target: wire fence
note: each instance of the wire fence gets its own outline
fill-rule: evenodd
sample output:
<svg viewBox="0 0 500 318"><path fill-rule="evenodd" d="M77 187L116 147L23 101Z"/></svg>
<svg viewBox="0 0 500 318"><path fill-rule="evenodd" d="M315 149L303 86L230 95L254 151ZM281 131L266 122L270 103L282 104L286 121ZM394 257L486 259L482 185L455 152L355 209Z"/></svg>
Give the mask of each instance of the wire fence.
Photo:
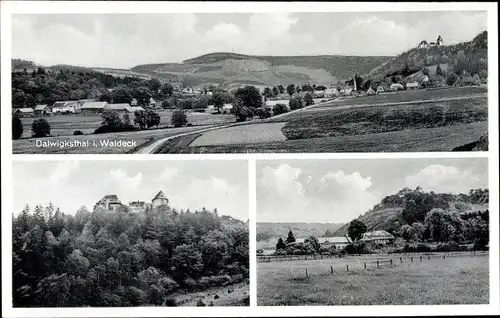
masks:
<svg viewBox="0 0 500 318"><path fill-rule="evenodd" d="M302 268L303 274L295 278L297 279L301 279L316 275L325 275L329 274L336 275L344 275L350 272L358 272L366 270L374 270L384 268L389 268L404 265L416 265L434 260L444 260L455 257L464 257L489 256L489 251L471 251L469 252L445 252L423 253L408 253L396 255L392 254L390 258L383 258L379 257L375 258L371 257L346 259L348 262L338 262L331 264L325 264L325 268L324 271L318 272L318 267L320 266L315 265L313 274L307 267Z"/></svg>

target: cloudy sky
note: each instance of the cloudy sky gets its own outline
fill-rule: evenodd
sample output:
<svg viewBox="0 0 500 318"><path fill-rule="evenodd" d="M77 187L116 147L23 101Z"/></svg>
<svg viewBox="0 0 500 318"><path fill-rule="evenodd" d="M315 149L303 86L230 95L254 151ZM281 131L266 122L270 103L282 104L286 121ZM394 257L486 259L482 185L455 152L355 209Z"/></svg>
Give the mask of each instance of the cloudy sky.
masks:
<svg viewBox="0 0 500 318"><path fill-rule="evenodd" d="M79 206L86 205L90 211L94 204L106 194L116 194L123 204L136 200L149 202L161 189L168 198L171 206L180 209L200 209L205 206L209 211L217 207L219 214L229 215L244 221L248 220L248 169L246 161L230 161L189 160L185 161L62 161L13 162L13 199L14 215L18 214L28 203L32 209L37 204L46 205L50 201L64 213L75 214Z"/></svg>
<svg viewBox="0 0 500 318"><path fill-rule="evenodd" d="M419 185L426 191L433 191L443 193L465 193L474 188L488 187L487 159L401 159L339 160L283 160L261 161L257 163L257 222L347 222L369 210L384 197L396 193L404 187L414 189Z"/></svg>
<svg viewBox="0 0 500 318"><path fill-rule="evenodd" d="M214 14L210 13L142 14L89 14L13 15L12 20L12 57L32 60L43 65L65 64L125 68L147 63L178 62L210 52L233 52L260 55L315 55L319 54L370 55L396 55L413 47L421 40L434 41L440 33L446 45L470 40L487 27L486 11L459 11L437 12L428 12L303 13L228 13Z"/></svg>

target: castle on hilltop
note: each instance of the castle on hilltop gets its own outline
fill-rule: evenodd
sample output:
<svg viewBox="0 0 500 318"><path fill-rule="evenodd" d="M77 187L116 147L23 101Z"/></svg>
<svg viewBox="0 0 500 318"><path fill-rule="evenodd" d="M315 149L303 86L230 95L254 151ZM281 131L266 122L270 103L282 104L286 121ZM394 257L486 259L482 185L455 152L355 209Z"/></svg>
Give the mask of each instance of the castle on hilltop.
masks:
<svg viewBox="0 0 500 318"><path fill-rule="evenodd" d="M430 43L425 40L422 41L418 44L417 49L426 48L428 48L434 46L439 46L443 45L443 39L441 35L439 35L436 41L437 42L430 42Z"/></svg>
<svg viewBox="0 0 500 318"><path fill-rule="evenodd" d="M144 212L163 205L168 205L169 201L163 192L164 191L159 191L157 195L152 199L150 203L143 201L132 201L127 205L123 204L118 198L116 194L106 195L100 200L95 204L94 209L99 208L104 209L108 211L128 211L133 213L137 213Z"/></svg>

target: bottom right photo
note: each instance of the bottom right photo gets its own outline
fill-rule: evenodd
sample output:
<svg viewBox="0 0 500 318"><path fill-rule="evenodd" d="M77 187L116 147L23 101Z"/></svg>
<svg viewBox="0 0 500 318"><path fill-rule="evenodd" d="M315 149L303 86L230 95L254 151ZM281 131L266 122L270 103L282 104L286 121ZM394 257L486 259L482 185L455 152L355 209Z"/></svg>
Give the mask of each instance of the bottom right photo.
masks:
<svg viewBox="0 0 500 318"><path fill-rule="evenodd" d="M412 159L359 159L257 160L257 228L256 232L257 272L257 306L346 305L425 305L448 304L489 304L489 209L488 158Z"/></svg>

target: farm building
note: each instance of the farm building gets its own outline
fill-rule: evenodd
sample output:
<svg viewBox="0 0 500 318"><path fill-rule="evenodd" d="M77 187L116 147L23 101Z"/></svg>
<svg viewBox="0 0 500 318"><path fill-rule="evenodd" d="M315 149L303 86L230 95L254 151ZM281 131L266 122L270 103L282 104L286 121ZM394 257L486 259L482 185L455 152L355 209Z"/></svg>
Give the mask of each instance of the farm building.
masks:
<svg viewBox="0 0 500 318"><path fill-rule="evenodd" d="M108 103L106 102L86 102L81 108L81 112L85 114L100 114Z"/></svg>
<svg viewBox="0 0 500 318"><path fill-rule="evenodd" d="M29 117L34 115L34 109L32 108L18 108L13 111L13 114L18 116L21 117Z"/></svg>
<svg viewBox="0 0 500 318"><path fill-rule="evenodd" d="M313 95L313 97L317 98L321 98L325 97L325 90L314 90Z"/></svg>
<svg viewBox="0 0 500 318"><path fill-rule="evenodd" d="M397 91L404 90L404 88L402 84L398 83L395 83L391 85L390 88L391 91Z"/></svg>
<svg viewBox="0 0 500 318"><path fill-rule="evenodd" d="M320 243L322 247L326 247L335 246L335 249L339 249L338 250L342 249L350 243L351 243L350 239L346 236L342 236L338 237L322 237L318 238L318 242Z"/></svg>
<svg viewBox="0 0 500 318"><path fill-rule="evenodd" d="M50 113L50 108L45 104L41 105L36 105L34 109L35 116L36 115L46 115Z"/></svg>
<svg viewBox="0 0 500 318"><path fill-rule="evenodd" d="M419 83L417 82L411 82L406 84L406 89L409 90L414 90L419 88Z"/></svg>
<svg viewBox="0 0 500 318"><path fill-rule="evenodd" d="M144 111L145 109L143 107L139 106L133 106L129 107L129 112L135 113L133 112L137 111Z"/></svg>
<svg viewBox="0 0 500 318"><path fill-rule="evenodd" d="M381 85L379 85L376 90L378 94L379 93L385 92L385 90L383 86Z"/></svg>
<svg viewBox="0 0 500 318"><path fill-rule="evenodd" d="M136 106L138 103L136 99L134 98L133 98L130 104L132 106Z"/></svg>
<svg viewBox="0 0 500 318"><path fill-rule="evenodd" d="M343 96L351 96L353 93L353 89L351 88L345 88L340 90L340 95Z"/></svg>
<svg viewBox="0 0 500 318"><path fill-rule="evenodd" d="M79 105L82 105L88 102L94 102L97 100L93 99L82 99L77 101L81 104Z"/></svg>
<svg viewBox="0 0 500 318"><path fill-rule="evenodd" d="M376 95L376 93L370 86L369 88L366 92L367 95L369 96Z"/></svg>
<svg viewBox="0 0 500 318"><path fill-rule="evenodd" d="M325 90L325 97L334 97L339 96L339 91L335 88L329 88Z"/></svg>
<svg viewBox="0 0 500 318"><path fill-rule="evenodd" d="M390 244L394 242L395 241L395 237L393 235L386 231L382 230L378 230L378 231L367 232L363 234L363 236L360 241L368 242L372 242L378 244Z"/></svg>
<svg viewBox="0 0 500 318"><path fill-rule="evenodd" d="M81 104L77 101L56 101L52 106L52 112L55 113L79 113L81 110Z"/></svg>
<svg viewBox="0 0 500 318"><path fill-rule="evenodd" d="M130 108L132 107L129 104L125 103L120 103L118 104L106 104L103 109L104 110L115 110L115 111L124 113L125 112L131 112Z"/></svg>

